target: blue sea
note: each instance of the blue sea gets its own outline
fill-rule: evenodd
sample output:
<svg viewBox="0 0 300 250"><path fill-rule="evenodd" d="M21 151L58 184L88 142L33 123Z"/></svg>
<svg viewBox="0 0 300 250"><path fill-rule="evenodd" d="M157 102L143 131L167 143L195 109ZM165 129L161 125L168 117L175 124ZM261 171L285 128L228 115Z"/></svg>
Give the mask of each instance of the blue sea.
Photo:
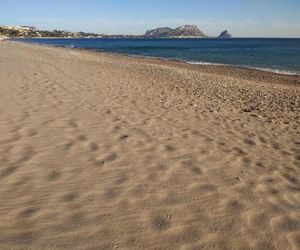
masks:
<svg viewBox="0 0 300 250"><path fill-rule="evenodd" d="M253 68L288 74L300 74L300 39L255 38L214 39L106 39L102 38L80 39L22 39L22 41L47 45L56 46L85 49L95 51L119 53L129 55L175 59L197 64L222 64Z"/></svg>

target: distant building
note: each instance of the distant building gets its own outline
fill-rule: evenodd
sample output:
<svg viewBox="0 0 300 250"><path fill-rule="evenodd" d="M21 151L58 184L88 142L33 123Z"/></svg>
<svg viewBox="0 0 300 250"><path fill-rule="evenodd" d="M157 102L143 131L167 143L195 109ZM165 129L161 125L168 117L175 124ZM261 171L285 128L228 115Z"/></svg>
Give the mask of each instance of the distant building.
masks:
<svg viewBox="0 0 300 250"><path fill-rule="evenodd" d="M35 31L37 29L33 26L20 26L19 29L31 31Z"/></svg>
<svg viewBox="0 0 300 250"><path fill-rule="evenodd" d="M8 29L14 29L16 28L12 26L8 26L0 25L1 28Z"/></svg>

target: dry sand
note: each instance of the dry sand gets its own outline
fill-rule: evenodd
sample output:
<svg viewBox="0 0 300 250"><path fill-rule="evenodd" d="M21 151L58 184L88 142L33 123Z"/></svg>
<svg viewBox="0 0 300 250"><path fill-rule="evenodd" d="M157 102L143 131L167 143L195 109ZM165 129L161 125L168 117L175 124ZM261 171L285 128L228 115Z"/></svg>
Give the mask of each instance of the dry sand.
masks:
<svg viewBox="0 0 300 250"><path fill-rule="evenodd" d="M1 42L0 50L0 249L235 249L300 249L300 180L299 176L300 156L300 77L279 75L259 71L220 66L198 66L177 62L136 58L68 49L47 47L8 42Z"/></svg>

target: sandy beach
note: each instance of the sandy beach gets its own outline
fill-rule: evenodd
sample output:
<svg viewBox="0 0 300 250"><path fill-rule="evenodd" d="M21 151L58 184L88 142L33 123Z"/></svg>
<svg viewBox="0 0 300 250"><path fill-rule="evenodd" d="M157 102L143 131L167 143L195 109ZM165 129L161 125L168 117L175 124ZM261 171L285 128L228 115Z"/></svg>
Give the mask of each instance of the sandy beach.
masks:
<svg viewBox="0 0 300 250"><path fill-rule="evenodd" d="M192 65L181 62L139 58L117 55L2 41L0 47L0 249L293 249L300 249L300 76L284 75L254 70L222 66Z"/></svg>

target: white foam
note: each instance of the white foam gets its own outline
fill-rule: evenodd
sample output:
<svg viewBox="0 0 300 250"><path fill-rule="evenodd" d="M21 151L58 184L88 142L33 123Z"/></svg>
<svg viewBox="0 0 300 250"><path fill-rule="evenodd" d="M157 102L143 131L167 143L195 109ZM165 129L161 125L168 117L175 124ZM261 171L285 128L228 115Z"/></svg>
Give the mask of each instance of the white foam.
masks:
<svg viewBox="0 0 300 250"><path fill-rule="evenodd" d="M234 65L230 64L214 63L206 62L198 61L200 62L191 61L187 61L187 63L191 64L200 65L204 65L227 66L237 67L249 69L254 69L263 71L270 72L278 74L293 75L300 75L300 73L294 72L295 71L281 70L269 68L260 67L256 67L241 65Z"/></svg>

